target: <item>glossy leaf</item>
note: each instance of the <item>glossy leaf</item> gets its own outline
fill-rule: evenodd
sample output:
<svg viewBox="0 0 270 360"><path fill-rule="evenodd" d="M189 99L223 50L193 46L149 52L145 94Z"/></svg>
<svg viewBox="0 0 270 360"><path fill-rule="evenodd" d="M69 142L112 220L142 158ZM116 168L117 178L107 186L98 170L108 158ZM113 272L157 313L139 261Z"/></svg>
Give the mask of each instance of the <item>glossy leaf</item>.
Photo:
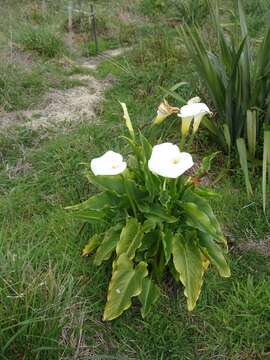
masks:
<svg viewBox="0 0 270 360"><path fill-rule="evenodd" d="M189 202L193 203L197 205L197 210L201 211L205 213L209 219L211 224L214 229L215 233L215 239L220 242L221 242L227 246L227 244L226 240L223 235L222 232L220 225L208 201L194 192L189 189L187 189L184 193L182 197L182 201Z"/></svg>
<svg viewBox="0 0 270 360"><path fill-rule="evenodd" d="M141 245L144 233L143 235L142 227L141 225L136 218L129 218L126 223L125 227L122 229L119 242L117 244L116 250L117 256L119 256L123 253L126 253L129 258L132 259L134 258L136 251Z"/></svg>
<svg viewBox="0 0 270 360"><path fill-rule="evenodd" d="M93 175L89 173L89 174L86 175L89 181L96 186L102 190L108 191L120 195L126 192L125 191L125 190L122 177L121 175L97 176Z"/></svg>
<svg viewBox="0 0 270 360"><path fill-rule="evenodd" d="M95 223L105 221L105 219L109 211L109 209L107 209L107 213L105 210L101 211L89 209L84 209L82 210L78 210L73 213L73 217L81 220L88 221L92 223Z"/></svg>
<svg viewBox="0 0 270 360"><path fill-rule="evenodd" d="M127 309L131 306L131 299L132 297L140 295L143 285L143 279L148 275L147 265L145 262L141 262L134 268L132 262L124 252L119 257L117 261L114 266L114 270L112 276L109 286L107 300L104 311L103 318L104 321L113 320L119 316Z"/></svg>
<svg viewBox="0 0 270 360"><path fill-rule="evenodd" d="M81 210L88 209L97 210L101 210L107 207L115 206L117 203L117 199L116 199L110 194L106 192L101 192L101 193L94 195L88 199L79 204L71 206L66 207L65 209L70 210Z"/></svg>
<svg viewBox="0 0 270 360"><path fill-rule="evenodd" d="M94 264L98 266L104 261L109 259L114 251L115 251L117 242L119 241L120 234L121 232L122 226L123 225L119 224L112 227L107 230L101 243L96 253L94 261Z"/></svg>
<svg viewBox="0 0 270 360"><path fill-rule="evenodd" d="M202 233L199 235L199 239L198 242L201 249L203 253L217 269L219 273L222 277L230 277L231 273L230 274L230 269L225 258L222 250L218 244L216 244L212 237L206 234Z"/></svg>
<svg viewBox="0 0 270 360"><path fill-rule="evenodd" d="M216 229L205 212L201 210L199 206L196 204L192 202L183 202L179 205L185 210L185 214L187 218L187 223L188 225L197 229L204 233L209 234L223 242L223 238L218 233Z"/></svg>
<svg viewBox="0 0 270 360"><path fill-rule="evenodd" d="M151 310L151 308L158 299L160 295L160 290L158 286L154 284L152 280L149 278L144 278L143 281L142 287L142 291L139 296L139 299L142 305L141 309L141 313L143 318L146 318L149 313Z"/></svg>
<svg viewBox="0 0 270 360"><path fill-rule="evenodd" d="M188 311L192 311L193 310L200 294L203 281L204 268L203 266L202 255L200 250L195 243L193 234L190 234L185 240L182 235L178 233L175 236L173 240L173 262L176 269L179 275L180 280L185 288L184 293L187 298Z"/></svg>

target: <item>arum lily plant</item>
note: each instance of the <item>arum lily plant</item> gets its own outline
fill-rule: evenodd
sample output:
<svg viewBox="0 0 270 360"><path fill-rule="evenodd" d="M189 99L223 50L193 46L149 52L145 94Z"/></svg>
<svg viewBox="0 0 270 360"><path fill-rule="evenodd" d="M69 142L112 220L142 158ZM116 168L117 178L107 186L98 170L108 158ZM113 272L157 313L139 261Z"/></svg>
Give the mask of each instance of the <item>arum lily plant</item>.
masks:
<svg viewBox="0 0 270 360"><path fill-rule="evenodd" d="M206 115L211 116L212 114L210 110L206 104L202 103L200 97L194 97L187 101L187 103L180 108L170 106L168 102L164 99L161 103L158 108L157 115L153 122L153 126L161 124L165 119L171 115L176 114L181 118L181 134L180 147L183 147L187 138L190 133L192 127L192 132L191 141L192 143L193 137L198 130L201 123L203 119ZM178 95L168 89L167 92L178 99ZM185 102L185 100L181 98L181 102ZM184 84L183 82L179 84Z"/></svg>
<svg viewBox="0 0 270 360"><path fill-rule="evenodd" d="M188 153L181 152L178 146L171 143L156 144L153 148L142 134L135 134L125 104L122 104L124 115L130 136L126 138L132 149L125 163L121 154L109 151L102 156L91 161L91 171L86 169L86 175L91 184L99 188L100 192L80 204L69 207L75 217L94 224L99 224L99 229L90 239L83 250L83 256L94 255L94 265L99 266L109 260L112 264L112 274L108 289L107 299L103 316L103 320L112 320L118 317L131 306L132 298L137 297L141 305L141 315L147 317L152 305L159 299L162 280L172 275L176 282L183 285L189 311L193 310L200 295L204 274L212 263L221 276L226 277L231 275L225 256L227 245L219 223L207 199L217 196L206 189L196 185L192 178L184 175L193 165L192 156ZM201 167L194 176L198 179L209 169L211 157L204 159Z"/></svg>

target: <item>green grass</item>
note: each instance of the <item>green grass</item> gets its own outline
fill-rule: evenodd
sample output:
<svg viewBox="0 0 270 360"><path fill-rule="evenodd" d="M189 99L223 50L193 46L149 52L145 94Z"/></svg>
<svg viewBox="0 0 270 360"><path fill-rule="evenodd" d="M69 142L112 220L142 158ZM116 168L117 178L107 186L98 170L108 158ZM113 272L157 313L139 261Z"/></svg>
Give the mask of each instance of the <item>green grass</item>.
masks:
<svg viewBox="0 0 270 360"><path fill-rule="evenodd" d="M27 25L22 27L15 37L15 41L20 44L21 44L24 50L33 51L37 53L37 54L46 58L53 58L64 54L67 52L66 47L63 41L60 36L52 32L45 26L40 26L36 27Z"/></svg>
<svg viewBox="0 0 270 360"><path fill-rule="evenodd" d="M28 68L24 69L20 66L11 63L9 64L0 64L0 107L7 111L21 110L35 107L43 101L43 96L53 88L62 90L74 87L80 85L81 81L69 79L68 76L74 73L76 66L70 65L63 67L61 64L50 62L44 64L37 60L37 64L29 66Z"/></svg>
<svg viewBox="0 0 270 360"><path fill-rule="evenodd" d="M216 186L223 199L212 203L221 222L231 231L235 240L230 246L229 256L232 273L231 279L221 279L211 268L208 273L198 305L193 313L187 313L183 292L169 279L164 279L161 299L148 319L142 321L137 303L120 318L111 323L103 323L101 319L111 267L97 268L93 266L92 259L80 257L81 249L87 241L91 227L82 228L82 224L71 219L63 207L85 200L94 190L82 176L81 162L86 162L110 148L116 151L127 152L127 148L120 136L125 130L119 100L127 103L132 120L138 127L150 122L163 95L163 91L160 86L167 88L180 81L188 80L192 83L179 91L186 98L193 96L196 79L193 70L175 37L174 29L149 24L143 31L143 39L138 39L138 45L130 52L118 59L104 61L99 68L97 76L102 78L111 73L118 77L118 82L107 92L96 123L87 121L71 131L46 138L46 134L22 128L10 129L0 135L0 350L0 359L39 359L80 358L90 359L94 356L101 359L182 360L212 359L253 360L270 358L270 304L269 260L255 252L241 252L238 246L242 241L261 240L270 231L262 211L260 187L252 201L246 198L241 177L234 173L225 177ZM59 65L45 63L40 68L39 78L46 91L48 83L61 87L70 86L65 77L80 70L75 66L61 71ZM9 83L4 94L15 91L13 106L18 107L17 93L23 93L16 81L16 76L11 74L5 78ZM167 119L161 130L175 140L180 126L177 120ZM16 166L18 159L28 166L26 171L18 172L16 176L10 176L10 169ZM197 140L202 152L209 151L208 140L203 135ZM25 104L34 104L36 96L34 90L29 91ZM218 173L218 159L213 171ZM20 83L25 76L19 72ZM168 129L171 124L174 132Z"/></svg>

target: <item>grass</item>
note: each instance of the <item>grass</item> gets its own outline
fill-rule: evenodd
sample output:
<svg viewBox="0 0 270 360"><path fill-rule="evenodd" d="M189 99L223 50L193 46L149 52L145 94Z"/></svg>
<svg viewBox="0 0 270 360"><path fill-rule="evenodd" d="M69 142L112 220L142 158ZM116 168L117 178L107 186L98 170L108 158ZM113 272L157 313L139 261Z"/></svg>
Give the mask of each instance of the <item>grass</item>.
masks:
<svg viewBox="0 0 270 360"><path fill-rule="evenodd" d="M22 110L24 109L33 108L42 102L44 94L53 88L64 90L81 84L76 80L68 79L67 75L71 74L73 71L73 66L69 65L65 68L59 64L55 63L47 63L43 64L38 62L37 64L29 66L24 69L20 66L10 63L6 64L0 63L0 107L6 111Z"/></svg>
<svg viewBox="0 0 270 360"><path fill-rule="evenodd" d="M21 28L16 37L15 40L17 43L21 44L24 50L33 51L37 53L37 54L46 58L54 58L57 56L63 55L67 51L64 43L60 36L52 32L45 26L41 26L35 27L31 25L28 25Z"/></svg>
<svg viewBox="0 0 270 360"><path fill-rule="evenodd" d="M118 77L118 82L107 92L96 123L85 121L71 131L46 138L46 134L22 128L12 128L0 135L0 321L0 359L41 359L80 358L160 360L165 359L176 360L218 359L247 360L268 359L270 355L270 305L269 260L255 252L244 252L239 249L239 244L250 239L261 240L270 230L262 214L260 188L252 201L246 199L241 177L234 173L217 184L222 200L213 203L216 212L223 225L229 229L235 241L231 244L229 257L232 273L231 279L222 279L211 269L208 273L199 303L192 314L187 313L183 292L170 281L165 282L161 299L148 319L142 321L137 303L120 318L111 323L103 323L101 319L109 277L109 268L94 268L91 258L83 258L79 256L91 228L82 229L81 224L70 218L63 207L82 201L94 191L82 176L80 162L86 162L108 149L108 138L110 147L116 151L126 152L126 144L118 137L124 129L119 101L126 101L132 120L138 127L147 124L155 116L156 108L164 93L160 86L167 88L182 80L188 80L192 83L181 90L181 95L188 98L195 94L196 80L192 69L175 37L175 30L169 27L165 29L155 23L139 29L138 46L118 60L106 60L99 67L97 77L102 78L111 73ZM65 79L67 74L78 72L79 68L63 69L51 62L47 63L41 55L39 68L44 70L39 76L46 92L49 82L61 87L69 86ZM16 88L16 93L22 93L15 76L5 77L10 84L4 94ZM178 124L168 119L162 129L166 134L169 123L176 134L170 133L172 138L177 138ZM11 171L20 159L27 167L11 176ZM25 104L33 104L36 96L30 90ZM208 144L201 147L201 152L209 151ZM197 141L201 145L207 140L203 136ZM219 167L218 161L213 171L218 173ZM19 100L15 100L13 109L18 107ZM19 72L20 83L24 76Z"/></svg>

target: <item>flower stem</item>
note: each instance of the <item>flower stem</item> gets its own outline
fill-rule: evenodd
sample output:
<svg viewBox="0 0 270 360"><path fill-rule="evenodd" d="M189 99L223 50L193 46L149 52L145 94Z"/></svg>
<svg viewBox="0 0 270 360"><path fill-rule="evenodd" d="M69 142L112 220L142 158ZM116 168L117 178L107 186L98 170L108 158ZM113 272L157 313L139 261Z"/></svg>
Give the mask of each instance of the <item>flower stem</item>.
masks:
<svg viewBox="0 0 270 360"><path fill-rule="evenodd" d="M129 201L135 217L137 218L137 213L135 204L129 191L128 185L125 175L121 175L123 180L124 187Z"/></svg>

